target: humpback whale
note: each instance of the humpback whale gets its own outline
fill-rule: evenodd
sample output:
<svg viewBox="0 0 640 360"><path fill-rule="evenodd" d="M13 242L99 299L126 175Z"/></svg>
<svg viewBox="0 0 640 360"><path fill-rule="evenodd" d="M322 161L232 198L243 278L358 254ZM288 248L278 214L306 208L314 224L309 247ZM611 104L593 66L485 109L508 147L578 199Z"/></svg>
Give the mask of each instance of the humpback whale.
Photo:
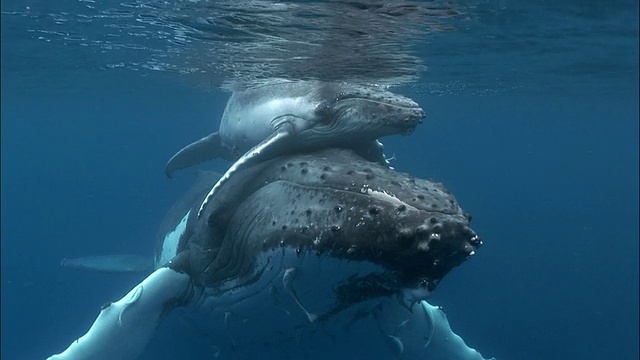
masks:
<svg viewBox="0 0 640 360"><path fill-rule="evenodd" d="M469 346L452 331L442 310L424 301L447 273L474 255L483 242L470 227L470 216L464 213L453 196L442 184L417 178L365 160L351 149L331 149L280 156L242 170L243 182L230 181L229 186L242 186L245 191L237 198L225 198L225 194L198 219L196 212L209 184L218 178L202 181L169 211L160 228L155 259L156 270L116 302L105 305L87 333L70 344L67 350L49 359L133 359L140 355L160 322L173 309L180 308L198 329L204 329L222 358L255 359L257 351L261 357L318 359L328 357L386 359L483 359L480 353Z"/></svg>
<svg viewBox="0 0 640 360"><path fill-rule="evenodd" d="M169 178L177 170L217 157L236 160L210 191L198 212L198 217L217 191L240 169L279 155L305 150L336 146L353 148L361 155L370 160L386 164L379 137L395 134L410 134L424 118L424 112L417 103L410 99L379 88L345 83L334 83L318 81L287 81L257 87L233 93L228 101L221 120L219 130L183 148L168 161L164 171Z"/></svg>

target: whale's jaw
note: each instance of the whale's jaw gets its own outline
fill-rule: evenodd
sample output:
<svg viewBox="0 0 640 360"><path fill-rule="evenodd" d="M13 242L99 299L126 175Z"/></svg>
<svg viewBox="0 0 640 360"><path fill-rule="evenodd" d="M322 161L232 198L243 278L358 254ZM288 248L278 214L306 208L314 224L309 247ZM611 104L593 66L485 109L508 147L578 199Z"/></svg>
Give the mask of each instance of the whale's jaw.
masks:
<svg viewBox="0 0 640 360"><path fill-rule="evenodd" d="M255 271L249 276L255 280L248 282L233 280L212 288L200 288L200 296L186 313L190 323L207 334L212 344L223 354L230 354L239 359L251 359L251 352L244 349L267 348L271 351L277 350L294 357L306 354L312 358L324 358L325 353L344 345L367 333L372 337L380 335L374 313L380 309L382 303L391 303L401 307L405 306L388 284L394 278L381 266L370 263L340 260L327 255L319 255L285 246L263 252L256 261ZM352 347L342 355L358 358L359 351ZM384 347L388 358L393 358L392 348Z"/></svg>

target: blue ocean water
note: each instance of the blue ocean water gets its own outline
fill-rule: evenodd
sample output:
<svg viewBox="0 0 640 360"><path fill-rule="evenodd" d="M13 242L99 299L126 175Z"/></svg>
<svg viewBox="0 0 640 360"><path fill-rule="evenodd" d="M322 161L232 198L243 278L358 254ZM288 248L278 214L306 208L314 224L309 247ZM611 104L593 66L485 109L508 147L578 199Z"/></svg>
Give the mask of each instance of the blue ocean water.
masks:
<svg viewBox="0 0 640 360"><path fill-rule="evenodd" d="M477 255L448 274L429 301L444 308L455 331L471 346L496 359L638 359L638 184L639 180L638 5L637 1L543 1L377 2L226 2L88 1L2 1L2 82L1 86L2 212L2 359L40 359L64 349L72 339L86 331L103 303L119 298L142 278L138 275L111 275L70 271L59 266L61 258L110 253L151 254L158 225L167 209L190 185L193 172L168 181L163 174L164 163L176 150L216 129L231 87L272 78L315 78L384 84L422 104L428 119L411 136L383 138L387 155L393 155L395 169L446 183L464 209L473 215L472 225L485 242ZM142 358L208 358L207 343L192 333L171 331L181 320L172 317L160 329ZM202 167L223 171L228 163L215 161Z"/></svg>

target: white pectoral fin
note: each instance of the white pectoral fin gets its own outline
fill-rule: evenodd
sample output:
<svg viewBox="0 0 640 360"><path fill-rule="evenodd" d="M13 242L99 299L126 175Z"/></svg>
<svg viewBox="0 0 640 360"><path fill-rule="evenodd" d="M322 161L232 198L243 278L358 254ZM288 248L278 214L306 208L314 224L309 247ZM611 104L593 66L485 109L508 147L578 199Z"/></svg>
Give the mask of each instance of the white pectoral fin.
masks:
<svg viewBox="0 0 640 360"><path fill-rule="evenodd" d="M283 131L276 131L273 133L266 139L251 149L236 161L217 182L206 196L198 212L197 217L200 218L206 207L212 199L217 191L237 172L242 169L275 156L279 153L279 147L278 143L292 135L289 131L281 130Z"/></svg>
<svg viewBox="0 0 640 360"><path fill-rule="evenodd" d="M417 305L423 308L425 315L433 320L433 332L429 346L429 354L434 354L436 358L440 357L449 359L472 360L484 360L480 352L468 346L463 339L452 330L445 314L441 308L430 304L425 301L421 301Z"/></svg>
<svg viewBox="0 0 640 360"><path fill-rule="evenodd" d="M177 306L187 298L192 290L189 275L164 267L155 271L135 287L126 295L116 302L105 305L91 327L86 334L76 340L62 353L49 357L50 360L69 360L92 359L96 360L121 359L136 359L142 352L154 333L161 320L173 307Z"/></svg>
<svg viewBox="0 0 640 360"><path fill-rule="evenodd" d="M217 131L188 145L175 154L167 163L165 167L165 172L167 177L171 178L174 172L215 158L231 159L235 158L230 149L223 144Z"/></svg>
<svg viewBox="0 0 640 360"><path fill-rule="evenodd" d="M463 339L452 331L445 314L439 307L431 305L425 301L417 302L409 308L405 307L400 302L387 299L375 311L374 316L378 324L379 329L396 356L400 359L414 360L423 359L479 360L484 360L481 354L474 349L467 346Z"/></svg>

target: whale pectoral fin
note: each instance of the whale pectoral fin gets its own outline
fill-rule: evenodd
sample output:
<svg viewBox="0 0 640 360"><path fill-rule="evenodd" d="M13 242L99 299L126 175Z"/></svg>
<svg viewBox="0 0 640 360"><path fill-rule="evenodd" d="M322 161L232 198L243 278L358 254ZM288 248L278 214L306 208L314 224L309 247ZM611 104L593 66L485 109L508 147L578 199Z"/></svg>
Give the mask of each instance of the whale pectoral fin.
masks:
<svg viewBox="0 0 640 360"><path fill-rule="evenodd" d="M420 301L413 304L408 308L401 302L390 298L382 301L380 305L373 312L374 318L382 335L398 358L403 359L422 359L429 358L464 360L485 360L480 353L467 345L462 338L453 332L444 313L439 307L431 305L425 301Z"/></svg>
<svg viewBox="0 0 640 360"><path fill-rule="evenodd" d="M385 156L383 151L384 149L383 144L377 140L372 141L364 142L355 146L354 147L355 152L360 156L368 161L375 162L386 167L391 167L389 162Z"/></svg>
<svg viewBox="0 0 640 360"><path fill-rule="evenodd" d="M165 172L167 177L171 178L174 172L218 157L228 160L233 160L236 158L231 149L224 145L221 140L217 131L207 136L188 145L176 153L167 163L165 167Z"/></svg>
<svg viewBox="0 0 640 360"><path fill-rule="evenodd" d="M49 357L50 360L71 359L136 359L142 352L162 319L169 311L185 302L193 292L189 275L164 267L155 271L134 288L120 300L103 307L99 315L87 333L75 341L62 353Z"/></svg>
<svg viewBox="0 0 640 360"><path fill-rule="evenodd" d="M283 141L292 136L290 126L282 126L263 141L251 149L237 160L218 181L209 192L200 206L197 217L200 218L207 205L211 202L214 195L228 181L230 177L238 171L245 168L274 157L282 153L282 148L278 144Z"/></svg>
<svg viewBox="0 0 640 360"><path fill-rule="evenodd" d="M468 346L463 339L452 330L448 321L447 317L442 308L432 305L425 301L420 301L415 305L422 308L423 311L418 313L430 320L433 325L431 337L430 341L428 345L429 354L433 354L435 358L441 357L450 359L473 360L484 360L485 358L476 350ZM490 360L495 360L495 358L490 358Z"/></svg>

